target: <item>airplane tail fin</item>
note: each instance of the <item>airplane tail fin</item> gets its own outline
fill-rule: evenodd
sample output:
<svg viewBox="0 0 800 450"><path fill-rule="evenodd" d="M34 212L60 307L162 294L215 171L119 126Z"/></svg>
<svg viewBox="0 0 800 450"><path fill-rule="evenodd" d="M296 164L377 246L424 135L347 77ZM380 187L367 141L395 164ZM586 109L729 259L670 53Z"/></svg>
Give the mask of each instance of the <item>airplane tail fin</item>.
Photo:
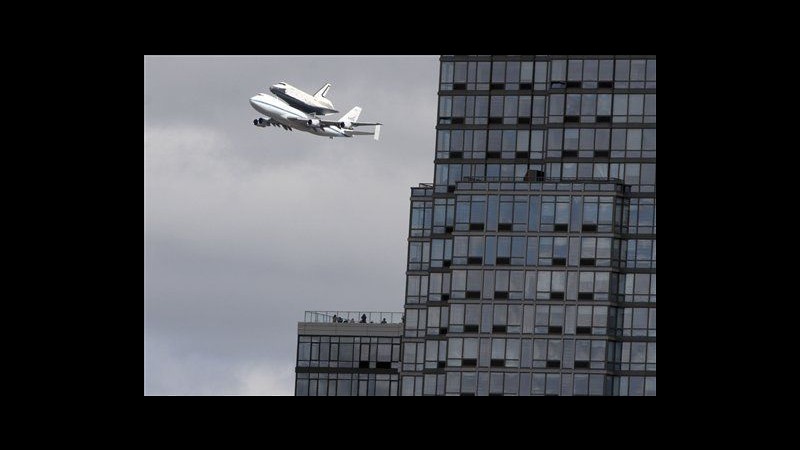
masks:
<svg viewBox="0 0 800 450"><path fill-rule="evenodd" d="M356 106L343 116L340 120L340 121L345 122L357 122L359 117L362 110L360 107Z"/></svg>
<svg viewBox="0 0 800 450"><path fill-rule="evenodd" d="M316 98L325 98L332 84L328 83L327 83L314 94L315 99Z"/></svg>

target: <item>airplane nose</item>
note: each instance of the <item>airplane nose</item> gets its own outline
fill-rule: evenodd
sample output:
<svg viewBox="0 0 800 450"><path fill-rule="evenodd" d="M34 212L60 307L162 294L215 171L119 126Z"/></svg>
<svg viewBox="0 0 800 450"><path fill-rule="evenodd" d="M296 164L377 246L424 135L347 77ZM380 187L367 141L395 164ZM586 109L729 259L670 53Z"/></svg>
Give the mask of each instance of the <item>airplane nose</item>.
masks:
<svg viewBox="0 0 800 450"><path fill-rule="evenodd" d="M249 99L249 104L250 102L251 106L255 107L256 104L255 99L257 97L253 97Z"/></svg>

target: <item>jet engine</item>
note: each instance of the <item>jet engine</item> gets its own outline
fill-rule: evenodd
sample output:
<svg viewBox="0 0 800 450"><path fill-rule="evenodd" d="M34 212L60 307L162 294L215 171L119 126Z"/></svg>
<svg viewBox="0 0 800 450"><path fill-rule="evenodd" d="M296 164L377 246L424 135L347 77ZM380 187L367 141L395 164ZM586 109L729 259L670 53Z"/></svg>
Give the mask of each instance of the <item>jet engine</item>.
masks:
<svg viewBox="0 0 800 450"><path fill-rule="evenodd" d="M319 127L320 125L320 120L318 119L310 119L307 121L307 125L313 127Z"/></svg>
<svg viewBox="0 0 800 450"><path fill-rule="evenodd" d="M269 121L263 118L253 119L253 124L260 127L266 127L270 125Z"/></svg>
<svg viewBox="0 0 800 450"><path fill-rule="evenodd" d="M348 121L344 121L339 123L339 127L342 128L351 128L352 122Z"/></svg>

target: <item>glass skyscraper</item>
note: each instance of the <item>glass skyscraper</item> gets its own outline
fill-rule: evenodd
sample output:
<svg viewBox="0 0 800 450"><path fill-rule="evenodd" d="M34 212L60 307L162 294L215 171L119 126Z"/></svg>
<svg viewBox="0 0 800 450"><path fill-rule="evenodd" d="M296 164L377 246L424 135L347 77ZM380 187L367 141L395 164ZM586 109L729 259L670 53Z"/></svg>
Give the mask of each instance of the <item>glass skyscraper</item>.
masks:
<svg viewBox="0 0 800 450"><path fill-rule="evenodd" d="M656 395L656 287L655 192L656 108L656 60L654 55L605 55L461 56L441 56L434 183L412 188L405 310L399 366L399 395Z"/></svg>

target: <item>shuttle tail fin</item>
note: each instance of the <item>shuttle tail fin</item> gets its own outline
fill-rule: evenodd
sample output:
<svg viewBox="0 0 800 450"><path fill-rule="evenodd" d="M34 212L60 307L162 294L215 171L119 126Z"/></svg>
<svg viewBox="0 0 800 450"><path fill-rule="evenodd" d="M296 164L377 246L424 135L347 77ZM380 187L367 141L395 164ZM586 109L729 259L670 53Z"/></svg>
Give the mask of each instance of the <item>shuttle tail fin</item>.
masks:
<svg viewBox="0 0 800 450"><path fill-rule="evenodd" d="M316 98L325 98L332 84L328 83L327 83L314 94L315 99Z"/></svg>

